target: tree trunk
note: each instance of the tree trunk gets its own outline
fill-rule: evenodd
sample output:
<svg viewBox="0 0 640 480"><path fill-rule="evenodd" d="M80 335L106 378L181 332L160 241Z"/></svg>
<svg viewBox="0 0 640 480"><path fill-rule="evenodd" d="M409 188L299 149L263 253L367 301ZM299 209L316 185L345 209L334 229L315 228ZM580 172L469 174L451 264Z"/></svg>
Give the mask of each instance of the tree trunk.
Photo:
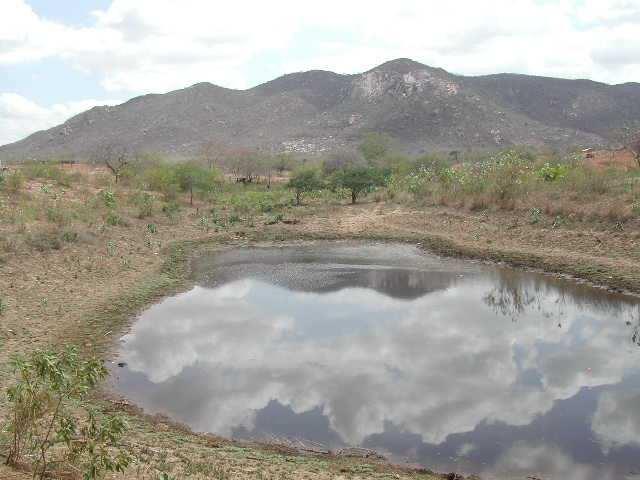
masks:
<svg viewBox="0 0 640 480"><path fill-rule="evenodd" d="M191 186L190 189L190 205L193 206L193 186Z"/></svg>
<svg viewBox="0 0 640 480"><path fill-rule="evenodd" d="M301 192L297 191L296 194L296 206L300 206L301 194Z"/></svg>
<svg viewBox="0 0 640 480"><path fill-rule="evenodd" d="M356 204L357 196L357 192L356 192L352 190L351 195L351 202L352 204Z"/></svg>

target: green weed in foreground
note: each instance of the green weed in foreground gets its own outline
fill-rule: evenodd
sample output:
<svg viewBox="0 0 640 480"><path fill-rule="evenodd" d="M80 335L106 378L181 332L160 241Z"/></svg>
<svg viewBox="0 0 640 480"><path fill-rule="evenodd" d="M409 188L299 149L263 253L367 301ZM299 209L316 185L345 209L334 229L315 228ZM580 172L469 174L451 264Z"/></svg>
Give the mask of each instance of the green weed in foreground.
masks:
<svg viewBox="0 0 640 480"><path fill-rule="evenodd" d="M65 467L82 472L84 479L91 480L102 478L106 472L123 472L133 459L117 445L129 426L122 417L102 415L83 405L83 401L91 390L108 375L101 359L82 359L76 347L68 347L62 351L35 351L28 357L16 356L11 363L15 381L7 390L9 412L5 427L9 435L9 441L6 464L11 465L27 462L32 469L34 478L43 479L51 476L53 468L64 471Z"/></svg>

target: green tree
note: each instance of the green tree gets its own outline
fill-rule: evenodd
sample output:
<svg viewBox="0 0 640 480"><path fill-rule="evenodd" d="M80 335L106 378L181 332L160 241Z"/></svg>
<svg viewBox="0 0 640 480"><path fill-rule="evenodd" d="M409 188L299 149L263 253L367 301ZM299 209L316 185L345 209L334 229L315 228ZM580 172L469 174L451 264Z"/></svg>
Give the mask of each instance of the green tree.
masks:
<svg viewBox="0 0 640 480"><path fill-rule="evenodd" d="M194 191L207 192L212 190L218 179L217 171L204 167L192 162L180 163L175 168L175 176L177 184L181 191L190 193L190 205L193 205Z"/></svg>
<svg viewBox="0 0 640 480"><path fill-rule="evenodd" d="M372 162L381 160L389 153L390 149L391 140L389 136L382 133L370 132L365 135L358 148L362 155L368 162Z"/></svg>
<svg viewBox="0 0 640 480"><path fill-rule="evenodd" d="M322 182L318 170L314 168L310 168L301 168L295 171L290 178L287 184L287 188L294 190L296 195L296 205L300 206L302 194L320 189L322 186Z"/></svg>
<svg viewBox="0 0 640 480"><path fill-rule="evenodd" d="M366 192L374 187L383 183L383 177L380 171L374 167L357 165L348 165L335 171L331 177L331 183L334 188L344 188L350 191L351 203L355 204L358 198L362 192Z"/></svg>
<svg viewBox="0 0 640 480"><path fill-rule="evenodd" d="M295 164L295 160L291 153L280 153L275 156L274 166L280 175L286 170L290 170L293 166Z"/></svg>

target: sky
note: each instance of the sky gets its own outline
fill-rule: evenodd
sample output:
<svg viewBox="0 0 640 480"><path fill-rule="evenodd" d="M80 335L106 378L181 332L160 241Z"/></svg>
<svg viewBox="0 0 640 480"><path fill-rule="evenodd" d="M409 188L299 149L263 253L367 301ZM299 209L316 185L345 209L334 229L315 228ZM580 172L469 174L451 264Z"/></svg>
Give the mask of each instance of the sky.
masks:
<svg viewBox="0 0 640 480"><path fill-rule="evenodd" d="M0 0L0 145L21 139L32 132L59 124L71 116L95 105L116 104L143 93L161 93L205 81L230 88L246 89L286 73L315 69L349 73L362 72L391 59L405 57L458 74L473 75L506 72L573 78L586 78L608 83L640 82L640 0L458 0L454 3L430 0L396 0L392 2L371 0L326 0L319 2L244 0L229 2L207 0Z"/></svg>

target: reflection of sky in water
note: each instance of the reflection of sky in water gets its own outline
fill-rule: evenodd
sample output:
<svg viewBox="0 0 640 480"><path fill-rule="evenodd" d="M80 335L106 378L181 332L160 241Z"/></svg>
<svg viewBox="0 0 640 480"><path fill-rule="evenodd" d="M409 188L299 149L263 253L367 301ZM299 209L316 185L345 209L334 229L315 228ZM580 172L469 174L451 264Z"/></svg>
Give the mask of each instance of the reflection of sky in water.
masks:
<svg viewBox="0 0 640 480"><path fill-rule="evenodd" d="M305 438L331 445L364 445L431 468L484 473L488 479L495 474L553 474L555 478L617 478L640 468L640 374L636 365L639 353L630 338L637 325L638 306L630 299L547 277L435 259L406 246L359 246L320 244L312 248L249 249L203 260L208 276L193 290L161 302L144 313L126 337L120 355L129 367L117 370L117 388L149 411L164 412L196 429L227 435L259 437L269 435Z"/></svg>

